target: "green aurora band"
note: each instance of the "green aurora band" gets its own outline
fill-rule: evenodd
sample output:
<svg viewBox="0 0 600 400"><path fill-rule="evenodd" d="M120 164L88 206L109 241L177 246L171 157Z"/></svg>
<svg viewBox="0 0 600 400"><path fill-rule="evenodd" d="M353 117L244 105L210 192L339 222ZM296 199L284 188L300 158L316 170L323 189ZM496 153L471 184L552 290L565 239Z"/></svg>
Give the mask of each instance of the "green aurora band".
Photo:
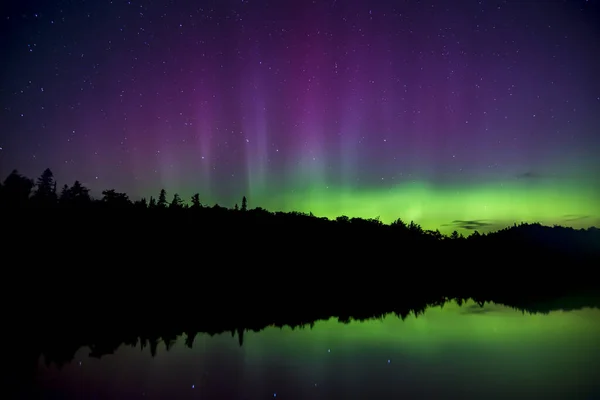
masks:
<svg viewBox="0 0 600 400"><path fill-rule="evenodd" d="M502 182L497 181L486 184L433 184L426 181L414 181L386 187L352 188L341 186L329 186L324 182L299 178L297 183L282 191L260 185L261 189L250 187L247 193L240 193L239 205L243 194L247 195L250 208L261 207L270 211L299 211L333 219L342 215L351 217L374 218L379 217L382 222L390 223L399 217L406 222L413 221L430 230L438 229L446 235L455 230L467 234L473 231L462 227L466 225L477 225L476 229L481 233L498 230L517 223L523 222L586 228L600 225L600 190L596 179L572 181L565 179L527 179ZM210 205L217 203L229 207L234 205L212 198L201 193L201 201ZM195 191L182 187L180 192L188 200Z"/></svg>

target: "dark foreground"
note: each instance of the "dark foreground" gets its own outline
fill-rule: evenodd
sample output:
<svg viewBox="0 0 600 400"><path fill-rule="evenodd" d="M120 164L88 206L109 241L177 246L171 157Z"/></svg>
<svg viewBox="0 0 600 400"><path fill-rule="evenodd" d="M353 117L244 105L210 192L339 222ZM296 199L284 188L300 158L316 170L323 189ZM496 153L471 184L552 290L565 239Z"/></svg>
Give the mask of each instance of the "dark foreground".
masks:
<svg viewBox="0 0 600 400"><path fill-rule="evenodd" d="M147 343L154 352L159 341L170 343L184 332L190 343L199 331L212 334L232 332L242 345L245 331L260 331L268 326L301 326L337 316L341 321L360 320L394 314L403 318L453 299L461 302L469 298L480 304L492 302L530 312L547 312L551 310L600 306L598 271L600 264L600 235L598 229L582 230L537 225L521 225L487 235L446 237L411 224L384 225L375 220L347 220L329 221L309 216L272 214L259 210L240 211L204 209L118 213L105 211L96 213L69 211L13 213L13 220L3 227L8 234L2 257L8 278L2 301L11 305L5 313L6 326L14 327L14 343L8 353L17 378L12 380L13 386L22 387L30 381L41 353L47 362L63 364L72 360L77 349L88 345L94 358L114 352L121 344Z"/></svg>

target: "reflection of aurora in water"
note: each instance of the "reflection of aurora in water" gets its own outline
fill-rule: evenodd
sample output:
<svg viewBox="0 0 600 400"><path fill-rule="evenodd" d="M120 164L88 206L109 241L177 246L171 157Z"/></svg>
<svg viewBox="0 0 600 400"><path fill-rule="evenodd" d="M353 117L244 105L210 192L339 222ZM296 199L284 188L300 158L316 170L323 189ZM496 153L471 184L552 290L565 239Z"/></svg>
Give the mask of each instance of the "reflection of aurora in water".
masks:
<svg viewBox="0 0 600 400"><path fill-rule="evenodd" d="M600 310L591 309L531 315L489 304L482 308L470 302L461 307L453 304L432 308L417 318L410 316L404 321L392 316L379 320L341 324L334 320L317 322L313 329L268 328L259 333L247 332L242 347L228 334L214 336L198 335L191 350L185 347L182 337L168 353L161 343L156 357L152 359L148 350L122 346L114 356L105 356L100 360L87 358L90 349L80 349L74 362L61 370L41 368L40 381L44 387L58 389L62 396L148 398L196 398L202 394L217 398L272 398L275 392L278 398L393 398L404 395L420 398L541 398L566 399L589 398L591 393L600 394Z"/></svg>

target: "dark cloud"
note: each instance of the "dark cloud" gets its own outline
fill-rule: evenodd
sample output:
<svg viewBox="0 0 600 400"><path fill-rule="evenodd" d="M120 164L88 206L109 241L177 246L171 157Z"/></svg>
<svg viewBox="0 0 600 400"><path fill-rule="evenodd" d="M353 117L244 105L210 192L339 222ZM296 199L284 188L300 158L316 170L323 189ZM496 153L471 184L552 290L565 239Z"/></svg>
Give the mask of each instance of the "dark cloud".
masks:
<svg viewBox="0 0 600 400"><path fill-rule="evenodd" d="M517 179L538 179L542 177L540 174L530 171L528 172L523 173L516 175Z"/></svg>
<svg viewBox="0 0 600 400"><path fill-rule="evenodd" d="M585 215L577 215L570 214L566 215L563 215L563 218L565 222L570 222L583 220L591 218L591 216Z"/></svg>
<svg viewBox="0 0 600 400"><path fill-rule="evenodd" d="M474 230L490 227L494 225L490 220L455 220L448 224L444 224L443 226L451 226L455 227L459 229Z"/></svg>

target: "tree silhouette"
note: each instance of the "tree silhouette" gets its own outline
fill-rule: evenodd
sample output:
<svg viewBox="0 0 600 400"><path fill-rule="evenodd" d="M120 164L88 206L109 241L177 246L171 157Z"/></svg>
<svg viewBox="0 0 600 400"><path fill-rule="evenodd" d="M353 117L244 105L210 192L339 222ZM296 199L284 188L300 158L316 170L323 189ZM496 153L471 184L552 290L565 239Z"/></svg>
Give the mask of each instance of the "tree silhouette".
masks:
<svg viewBox="0 0 600 400"><path fill-rule="evenodd" d="M34 185L34 181L19 174L17 170L13 170L4 181L0 194L0 205L12 207L18 207L26 204L30 197Z"/></svg>
<svg viewBox="0 0 600 400"><path fill-rule="evenodd" d="M64 184L61 190L61 193L58 200L61 205L67 205L69 202L70 204L70 195L69 186L66 184Z"/></svg>
<svg viewBox="0 0 600 400"><path fill-rule="evenodd" d="M107 206L117 208L123 208L132 205L128 197L125 193L121 193L117 192L113 189L109 190L104 190L102 193L103 197L102 202Z"/></svg>
<svg viewBox="0 0 600 400"><path fill-rule="evenodd" d="M169 208L174 209L178 209L183 208L183 202L179 194L175 193L171 202L169 205Z"/></svg>
<svg viewBox="0 0 600 400"><path fill-rule="evenodd" d="M36 184L36 189L32 197L32 199L37 205L46 207L55 205L57 201L56 184L52 171L48 168L43 171L41 176L37 179Z"/></svg>
<svg viewBox="0 0 600 400"><path fill-rule="evenodd" d="M73 205L77 207L81 207L86 205L91 202L91 198L89 194L89 189L84 186L77 180L76 180L71 188L68 189L69 193L68 197L70 201Z"/></svg>
<svg viewBox="0 0 600 400"><path fill-rule="evenodd" d="M235 211L239 211L239 207L237 203L235 203L234 208Z"/></svg>
<svg viewBox="0 0 600 400"><path fill-rule="evenodd" d="M241 211L247 211L247 200L245 196L243 196L241 208Z"/></svg>
<svg viewBox="0 0 600 400"><path fill-rule="evenodd" d="M199 194L197 193L193 195L191 199L192 204L192 208L197 209L201 207L200 198Z"/></svg>
<svg viewBox="0 0 600 400"><path fill-rule="evenodd" d="M454 230L450 236L450 239L455 240L461 239L462 238L462 234L459 234L455 229L455 232Z"/></svg>
<svg viewBox="0 0 600 400"><path fill-rule="evenodd" d="M153 209L157 207L157 203L155 198L151 196L150 199L149 203L148 208Z"/></svg>
<svg viewBox="0 0 600 400"><path fill-rule="evenodd" d="M404 230L407 229L407 225L406 224L402 219L398 218L391 223L391 227L395 228L396 229L400 229Z"/></svg>
<svg viewBox="0 0 600 400"><path fill-rule="evenodd" d="M421 235L423 232L423 230L421 226L413 221L412 220L408 226L408 229L411 234L417 235Z"/></svg>
<svg viewBox="0 0 600 400"><path fill-rule="evenodd" d="M148 207L148 203L146 199L147 198L142 197L142 198L134 203L135 207L139 209L147 209Z"/></svg>
<svg viewBox="0 0 600 400"><path fill-rule="evenodd" d="M167 206L166 191L165 189L161 189L158 200L157 205L158 208L166 208Z"/></svg>
<svg viewBox="0 0 600 400"><path fill-rule="evenodd" d="M442 240L444 237L438 229L434 230L436 231L428 231L426 232L428 236L434 239L438 240Z"/></svg>

